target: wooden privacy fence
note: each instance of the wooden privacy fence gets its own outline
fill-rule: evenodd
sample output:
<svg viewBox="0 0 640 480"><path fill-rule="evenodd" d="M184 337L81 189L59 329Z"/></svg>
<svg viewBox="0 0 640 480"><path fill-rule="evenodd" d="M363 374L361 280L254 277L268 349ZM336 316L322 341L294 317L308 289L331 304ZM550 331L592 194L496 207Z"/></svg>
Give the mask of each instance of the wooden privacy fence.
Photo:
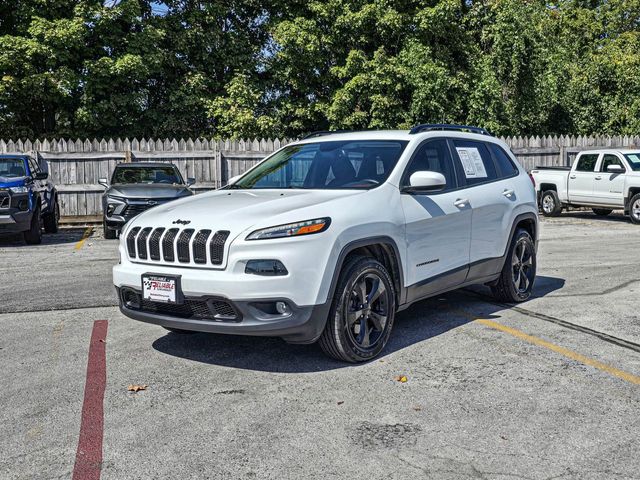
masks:
<svg viewBox="0 0 640 480"><path fill-rule="evenodd" d="M227 183L228 179L245 171L269 154L294 140L285 138L272 140L210 140L206 139L186 140L121 139L85 140L0 141L0 153L36 152L48 162L50 175L58 190L62 215L66 217L96 216L101 214L101 196L105 189L98 184L98 178L109 178L116 164L125 161L147 161L170 162L176 165L184 177L196 177L194 189L199 192L218 188ZM536 137L510 137L502 138L511 148L521 164L529 171L537 165L548 166L568 166L579 151L605 147L634 147L640 145L640 136L546 136Z"/></svg>

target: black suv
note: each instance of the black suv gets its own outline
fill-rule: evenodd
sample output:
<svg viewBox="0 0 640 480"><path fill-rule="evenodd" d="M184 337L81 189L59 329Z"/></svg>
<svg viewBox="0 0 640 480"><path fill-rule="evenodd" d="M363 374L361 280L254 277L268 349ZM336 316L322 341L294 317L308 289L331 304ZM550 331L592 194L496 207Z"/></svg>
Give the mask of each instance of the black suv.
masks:
<svg viewBox="0 0 640 480"><path fill-rule="evenodd" d="M104 236L108 239L115 239L124 225L131 219L149 208L180 198L193 195L193 191L189 187L195 183L195 179L190 178L185 181L175 165L167 163L135 162L137 163L121 163L115 167L110 184L103 178L98 182L106 188L102 198Z"/></svg>

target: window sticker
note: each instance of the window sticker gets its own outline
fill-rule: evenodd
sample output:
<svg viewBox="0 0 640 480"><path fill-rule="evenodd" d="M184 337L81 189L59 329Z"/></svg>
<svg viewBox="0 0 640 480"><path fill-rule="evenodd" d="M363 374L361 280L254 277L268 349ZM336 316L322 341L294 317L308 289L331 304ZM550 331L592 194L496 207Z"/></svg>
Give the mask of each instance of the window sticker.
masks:
<svg viewBox="0 0 640 480"><path fill-rule="evenodd" d="M627 155L627 157L632 163L636 164L640 164L640 157L636 154L631 154Z"/></svg>
<svg viewBox="0 0 640 480"><path fill-rule="evenodd" d="M463 166L466 178L487 178L488 176L480 154L478 148L456 147L458 154Z"/></svg>

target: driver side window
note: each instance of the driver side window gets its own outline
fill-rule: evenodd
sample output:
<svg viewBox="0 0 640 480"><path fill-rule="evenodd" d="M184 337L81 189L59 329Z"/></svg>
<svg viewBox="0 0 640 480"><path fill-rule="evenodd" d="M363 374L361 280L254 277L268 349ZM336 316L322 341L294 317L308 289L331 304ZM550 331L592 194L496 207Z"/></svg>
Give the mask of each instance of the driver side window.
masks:
<svg viewBox="0 0 640 480"><path fill-rule="evenodd" d="M438 192L448 191L456 188L457 186L455 171L447 140L443 138L428 141L424 144L420 145L413 155L404 174L402 182L403 186L408 186L411 175L418 171L430 171L440 173L446 178L446 187Z"/></svg>
<svg viewBox="0 0 640 480"><path fill-rule="evenodd" d="M624 167L620 159L615 155L609 154L605 154L603 158L603 160L600 169L601 172L607 172L607 167L610 165L618 165L624 169Z"/></svg>

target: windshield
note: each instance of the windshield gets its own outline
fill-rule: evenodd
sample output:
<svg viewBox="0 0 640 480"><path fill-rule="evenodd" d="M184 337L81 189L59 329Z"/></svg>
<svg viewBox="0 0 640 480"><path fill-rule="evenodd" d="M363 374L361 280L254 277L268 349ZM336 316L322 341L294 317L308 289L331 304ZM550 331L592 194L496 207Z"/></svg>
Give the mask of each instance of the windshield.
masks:
<svg viewBox="0 0 640 480"><path fill-rule="evenodd" d="M625 154L625 156L630 166L633 171L640 171L640 152L636 153Z"/></svg>
<svg viewBox="0 0 640 480"><path fill-rule="evenodd" d="M112 184L166 184L178 184L183 183L179 172L172 166L162 166L144 167L138 166L134 167L128 166L120 166L115 169L113 176Z"/></svg>
<svg viewBox="0 0 640 480"><path fill-rule="evenodd" d="M331 141L288 146L275 154L244 175L228 188L241 189L280 189L293 188L316 189L367 189L372 188L384 182L394 167L408 142L391 140L360 140L356 141Z"/></svg>
<svg viewBox="0 0 640 480"><path fill-rule="evenodd" d="M26 177L26 172L23 159L15 158L0 158L0 177L11 178Z"/></svg>

